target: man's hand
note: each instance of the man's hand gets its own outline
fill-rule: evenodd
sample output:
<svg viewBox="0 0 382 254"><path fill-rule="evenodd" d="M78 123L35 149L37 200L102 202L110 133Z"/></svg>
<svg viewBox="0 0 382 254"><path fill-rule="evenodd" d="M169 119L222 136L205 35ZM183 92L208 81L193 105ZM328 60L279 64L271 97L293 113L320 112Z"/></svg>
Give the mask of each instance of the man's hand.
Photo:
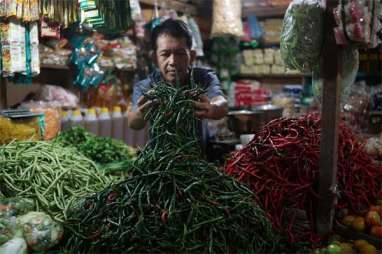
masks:
<svg viewBox="0 0 382 254"><path fill-rule="evenodd" d="M206 95L202 95L199 97L199 101L195 101L194 103L195 109L195 114L198 118L203 119L219 119L223 117L227 114L228 110L227 103L226 99L222 96L218 96L214 97L210 100L209 99Z"/></svg>
<svg viewBox="0 0 382 254"><path fill-rule="evenodd" d="M137 110L136 112L144 119L145 116L147 112L154 103L154 101L153 100L149 100L147 97L143 96L140 96L137 102Z"/></svg>
<svg viewBox="0 0 382 254"><path fill-rule="evenodd" d="M146 123L145 116L147 112L155 103L155 101L151 100L144 96L142 96L138 99L137 103L137 107L136 111L128 113L128 123L129 127L133 129L138 130L142 129L145 125Z"/></svg>

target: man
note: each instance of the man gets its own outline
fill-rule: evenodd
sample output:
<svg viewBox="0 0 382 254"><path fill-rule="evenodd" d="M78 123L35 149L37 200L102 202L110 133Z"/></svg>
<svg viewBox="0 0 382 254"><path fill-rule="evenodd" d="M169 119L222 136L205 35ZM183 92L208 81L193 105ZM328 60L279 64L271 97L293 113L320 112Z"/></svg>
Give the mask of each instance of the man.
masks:
<svg viewBox="0 0 382 254"><path fill-rule="evenodd" d="M225 116L228 110L227 102L221 89L220 83L217 77L212 71L202 68L191 68L192 64L196 56L196 52L192 49L192 38L186 24L181 20L168 19L154 28L151 34L151 44L153 51L153 60L158 69L151 73L148 78L135 84L132 99L132 110L128 114L128 124L130 128L137 130L141 129L145 126L146 122L144 118L145 113L154 103L142 95L155 85L158 81L162 80L174 85L178 83L182 85L188 85L190 78L190 74L192 69L194 81L208 91L204 95L200 96L199 101L194 101L195 109L195 115L200 119L219 119Z"/></svg>

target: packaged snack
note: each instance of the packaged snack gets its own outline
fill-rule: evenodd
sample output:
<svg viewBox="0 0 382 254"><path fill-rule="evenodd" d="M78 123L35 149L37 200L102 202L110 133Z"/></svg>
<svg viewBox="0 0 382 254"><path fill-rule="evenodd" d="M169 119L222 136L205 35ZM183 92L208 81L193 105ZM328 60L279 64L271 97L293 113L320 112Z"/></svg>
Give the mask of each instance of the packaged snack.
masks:
<svg viewBox="0 0 382 254"><path fill-rule="evenodd" d="M33 113L27 110L5 110L0 112L0 144L6 144L14 140L41 140L44 130L43 114L39 114Z"/></svg>
<svg viewBox="0 0 382 254"><path fill-rule="evenodd" d="M243 36L243 26L241 18L241 0L213 0L213 21L211 35L212 37L216 37L228 35L239 37Z"/></svg>

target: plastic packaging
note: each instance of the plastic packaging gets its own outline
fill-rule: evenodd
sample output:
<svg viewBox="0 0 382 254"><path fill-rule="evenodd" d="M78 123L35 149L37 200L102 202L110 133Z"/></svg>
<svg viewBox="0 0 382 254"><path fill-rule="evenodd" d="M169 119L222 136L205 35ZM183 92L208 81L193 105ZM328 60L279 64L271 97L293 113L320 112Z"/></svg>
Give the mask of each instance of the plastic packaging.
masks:
<svg viewBox="0 0 382 254"><path fill-rule="evenodd" d="M348 95L346 99L343 100L342 108L343 112L344 119L348 125L348 126L352 127L355 131L361 131L365 132L367 129L369 110L370 96L370 92L365 82L358 82L360 83L355 83L349 87Z"/></svg>
<svg viewBox="0 0 382 254"><path fill-rule="evenodd" d="M100 109L102 110L101 111L99 117L99 135L105 137L110 137L112 136L111 119L108 108L104 107Z"/></svg>
<svg viewBox="0 0 382 254"><path fill-rule="evenodd" d="M79 100L77 96L72 92L62 87L53 85L43 85L38 91L36 96L36 100L45 101L45 102L49 102L49 105L56 107L60 107L73 108L78 107Z"/></svg>
<svg viewBox="0 0 382 254"><path fill-rule="evenodd" d="M16 230L16 217L12 216L1 216L0 219L0 246L8 241L14 237ZM1 246L0 248L1 250Z"/></svg>
<svg viewBox="0 0 382 254"><path fill-rule="evenodd" d="M212 26L211 37L216 37L229 35L237 37L240 37L244 35L243 30L243 26L241 18L241 0L213 0L213 21Z"/></svg>
<svg viewBox="0 0 382 254"><path fill-rule="evenodd" d="M366 0L342 0L338 5L333 11L333 12L337 25L334 29L335 36L337 44L343 45L352 44L362 47L373 48L377 46L381 41L378 39L377 34L381 27L381 22L377 19L380 14L381 5L380 1Z"/></svg>
<svg viewBox="0 0 382 254"><path fill-rule="evenodd" d="M30 212L17 218L17 222L22 229L24 237L27 243L28 247L37 252L45 252L59 242L63 236L63 229L62 225L52 220L50 216L42 212Z"/></svg>
<svg viewBox="0 0 382 254"><path fill-rule="evenodd" d="M357 48L353 46L349 46L342 50L341 59L342 57L342 64L339 72L340 76L342 100L343 101L345 102L349 96L350 88L354 83L355 82L359 67L359 53Z"/></svg>
<svg viewBox="0 0 382 254"><path fill-rule="evenodd" d="M87 112L84 119L84 123L85 129L86 129L90 132L96 135L98 135L99 131L99 126L97 117L95 108L89 108L87 111Z"/></svg>
<svg viewBox="0 0 382 254"><path fill-rule="evenodd" d="M71 124L72 128L73 126L77 126L84 127L83 116L82 118L81 111L79 109L75 109L77 110L74 110L70 119L71 120Z"/></svg>
<svg viewBox="0 0 382 254"><path fill-rule="evenodd" d="M28 198L2 198L0 201L1 210L0 211L0 217L6 217L22 215L34 209L35 205L33 200Z"/></svg>
<svg viewBox="0 0 382 254"><path fill-rule="evenodd" d="M0 144L6 144L14 140L29 140L27 139L36 140L40 140L42 136L42 132L43 128L42 123L40 117L30 117L13 119L5 117L0 116Z"/></svg>
<svg viewBox="0 0 382 254"><path fill-rule="evenodd" d="M302 72L310 72L320 61L321 52L323 40L323 18L324 10L319 0L294 0L289 6L284 17L280 44L281 54L285 65L289 68L298 70Z"/></svg>
<svg viewBox="0 0 382 254"><path fill-rule="evenodd" d="M45 128L43 140L50 140L57 136L60 130L61 126L61 120L59 111L57 109L48 107L34 107L30 108L31 111L37 113L43 113L44 115Z"/></svg>
<svg viewBox="0 0 382 254"><path fill-rule="evenodd" d="M0 247L0 254L27 254L27 246L26 242L23 238L19 236L16 236L14 237L2 245Z"/></svg>
<svg viewBox="0 0 382 254"><path fill-rule="evenodd" d="M112 137L115 139L123 140L124 138L124 121L120 106L115 106L113 107L112 118Z"/></svg>

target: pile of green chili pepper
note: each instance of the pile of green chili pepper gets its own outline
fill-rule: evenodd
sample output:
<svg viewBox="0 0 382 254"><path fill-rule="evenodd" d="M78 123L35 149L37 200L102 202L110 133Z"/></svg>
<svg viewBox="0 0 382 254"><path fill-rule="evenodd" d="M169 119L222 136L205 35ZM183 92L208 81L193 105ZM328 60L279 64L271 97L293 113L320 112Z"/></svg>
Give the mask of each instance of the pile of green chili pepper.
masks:
<svg viewBox="0 0 382 254"><path fill-rule="evenodd" d="M274 232L263 211L253 201L253 193L234 179L220 171L213 165L201 159L201 153L197 138L197 122L194 115L193 102L203 91L198 88L187 89L160 83L145 95L158 102L146 115L151 123L151 141L131 165L132 176L126 180L77 202L69 212L69 219L66 225L73 232L67 239L65 250L71 253L267 253L279 252L282 240Z"/></svg>
<svg viewBox="0 0 382 254"><path fill-rule="evenodd" d="M95 162L102 165L115 162L128 161L135 159L136 154L134 149L128 146L122 141L106 137L99 137L87 131L83 128L79 127L73 127L73 128L60 134L54 141L57 142L64 146L68 146L75 147L81 153Z"/></svg>
<svg viewBox="0 0 382 254"><path fill-rule="evenodd" d="M25 197L35 200L37 211L41 210L49 214L56 220L61 222L66 219L66 214L69 207L73 204L75 200L94 192L100 191L113 182L111 177L106 176L98 170L94 162L80 154L75 149L61 146L55 143L50 143L46 141L15 141L6 145L0 146L0 192L7 197Z"/></svg>

